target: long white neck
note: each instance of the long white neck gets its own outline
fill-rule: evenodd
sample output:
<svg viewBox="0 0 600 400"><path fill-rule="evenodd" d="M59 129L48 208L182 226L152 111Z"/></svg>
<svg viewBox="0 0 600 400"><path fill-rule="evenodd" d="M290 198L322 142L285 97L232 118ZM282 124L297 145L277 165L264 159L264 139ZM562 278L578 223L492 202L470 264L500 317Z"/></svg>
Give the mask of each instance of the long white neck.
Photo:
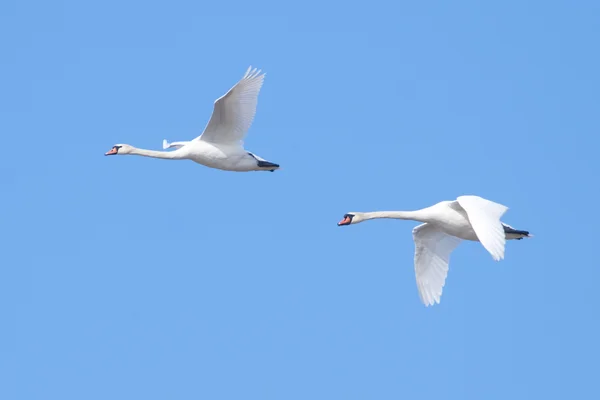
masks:
<svg viewBox="0 0 600 400"><path fill-rule="evenodd" d="M362 218L365 220L385 218L394 219L411 220L423 222L427 222L429 218L425 210L418 210L416 211L384 211L368 212L362 213Z"/></svg>
<svg viewBox="0 0 600 400"><path fill-rule="evenodd" d="M166 159L180 159L183 157L179 151L168 151L170 152L149 150L137 148L134 148L127 154L132 155L138 155L148 157Z"/></svg>

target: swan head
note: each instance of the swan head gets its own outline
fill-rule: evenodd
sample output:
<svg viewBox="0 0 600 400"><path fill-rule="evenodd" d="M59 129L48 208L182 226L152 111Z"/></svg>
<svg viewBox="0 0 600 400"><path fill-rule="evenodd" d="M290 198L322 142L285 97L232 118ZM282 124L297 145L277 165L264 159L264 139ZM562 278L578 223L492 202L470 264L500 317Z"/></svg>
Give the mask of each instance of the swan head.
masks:
<svg viewBox="0 0 600 400"><path fill-rule="evenodd" d="M363 217L362 213L356 212L349 212L351 213L346 213L343 217L343 219L336 225L341 226L342 226L354 224L364 221L364 217Z"/></svg>
<svg viewBox="0 0 600 400"><path fill-rule="evenodd" d="M105 153L105 156L114 155L118 155L129 154L132 152L133 148L132 146L125 144L115 144L109 151Z"/></svg>

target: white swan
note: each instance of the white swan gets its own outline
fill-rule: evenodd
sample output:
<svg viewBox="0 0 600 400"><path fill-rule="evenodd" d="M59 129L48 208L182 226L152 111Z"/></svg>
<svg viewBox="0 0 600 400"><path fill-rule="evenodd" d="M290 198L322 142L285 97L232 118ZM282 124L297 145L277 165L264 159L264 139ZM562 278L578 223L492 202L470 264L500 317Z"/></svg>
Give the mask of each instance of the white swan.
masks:
<svg viewBox="0 0 600 400"><path fill-rule="evenodd" d="M203 165L222 170L243 172L248 171L272 171L279 169L279 165L267 161L244 149L243 140L253 121L256 111L258 95L263 83L264 77L260 70L250 67L242 79L223 96L215 101L212 115L203 133L198 137L190 141L184 141L169 143L163 140L163 149L177 148L170 152L139 149L127 144L115 144L105 155L137 155L156 158L169 159L188 159Z"/></svg>
<svg viewBox="0 0 600 400"><path fill-rule="evenodd" d="M420 221L425 223L413 228L413 237L415 245L414 265L418 290L421 300L426 306L439 304L448 271L449 257L461 240L479 241L492 256L494 260L498 261L504 258L506 238L519 240L525 237L532 237L528 231L517 230L499 221L503 214L509 209L505 206L477 196L459 196L456 201L443 201L430 207L415 211L350 212L344 215L338 226L348 225L378 218L389 218Z"/></svg>

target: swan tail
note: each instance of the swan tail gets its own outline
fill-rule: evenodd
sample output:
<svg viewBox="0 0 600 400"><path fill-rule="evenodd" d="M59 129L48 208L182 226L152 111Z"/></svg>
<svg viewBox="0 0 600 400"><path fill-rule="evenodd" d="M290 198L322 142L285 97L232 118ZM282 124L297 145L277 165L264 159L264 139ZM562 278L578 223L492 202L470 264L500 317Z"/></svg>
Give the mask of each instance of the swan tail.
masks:
<svg viewBox="0 0 600 400"><path fill-rule="evenodd" d="M267 161L264 159L250 152L247 152L247 154L254 158L257 162L257 166L263 170L273 172L277 169L281 169L280 168L279 164L274 163Z"/></svg>
<svg viewBox="0 0 600 400"><path fill-rule="evenodd" d="M520 240L524 238L530 238L534 236L528 231L515 229L507 224L503 223L504 232L505 232L506 239L509 239Z"/></svg>
<svg viewBox="0 0 600 400"><path fill-rule="evenodd" d="M281 169L280 168L279 164L274 163L266 161L258 160L257 162L257 166L262 169L267 170L273 172L277 169Z"/></svg>

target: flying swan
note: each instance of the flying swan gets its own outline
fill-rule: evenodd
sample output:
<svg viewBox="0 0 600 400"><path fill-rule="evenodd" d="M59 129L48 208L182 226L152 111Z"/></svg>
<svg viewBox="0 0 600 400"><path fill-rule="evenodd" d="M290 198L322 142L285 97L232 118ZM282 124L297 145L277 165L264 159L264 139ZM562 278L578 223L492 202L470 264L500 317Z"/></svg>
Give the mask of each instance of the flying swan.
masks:
<svg viewBox="0 0 600 400"><path fill-rule="evenodd" d="M443 201L430 207L413 211L350 212L344 215L338 226L350 225L377 218L388 218L419 221L424 223L413 229L413 237L415 244L414 264L418 291L421 301L427 306L439 304L447 274L450 254L462 240L479 241L492 256L494 260L498 261L504 258L506 238L520 240L525 237L532 237L528 231L517 230L499 220L506 211L508 207L477 196L468 195L459 197L454 201Z"/></svg>
<svg viewBox="0 0 600 400"><path fill-rule="evenodd" d="M141 149L125 144L114 145L105 155L137 155L149 157L176 160L186 159L213 168L230 171L244 172L251 171L273 171L279 169L279 165L268 161L244 149L243 140L253 121L256 111L258 97L265 75L259 70L250 67L242 79L223 96L215 101L212 115L202 134L191 141L182 141L170 143L163 141L163 149L174 148L174 151L158 151Z"/></svg>

